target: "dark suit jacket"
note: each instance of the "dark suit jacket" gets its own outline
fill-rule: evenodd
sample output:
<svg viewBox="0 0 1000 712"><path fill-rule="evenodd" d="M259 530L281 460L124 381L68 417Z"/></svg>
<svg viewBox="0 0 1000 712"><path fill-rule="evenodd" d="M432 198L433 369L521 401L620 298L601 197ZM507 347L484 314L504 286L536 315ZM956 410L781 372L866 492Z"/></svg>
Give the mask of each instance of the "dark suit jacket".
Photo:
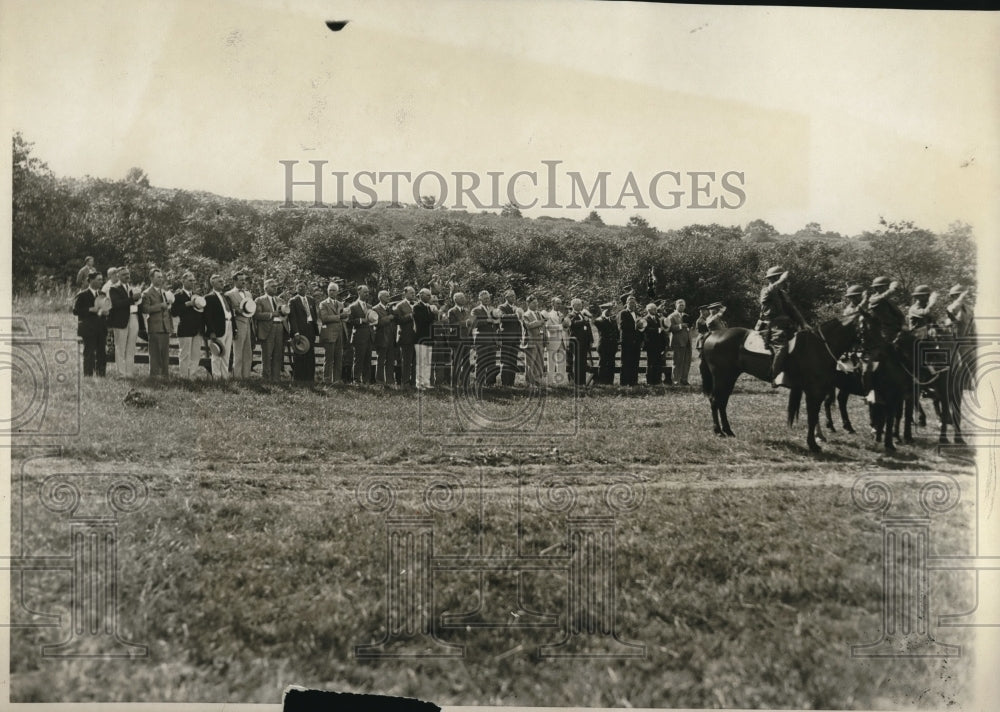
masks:
<svg viewBox="0 0 1000 712"><path fill-rule="evenodd" d="M571 338L575 340L576 349L582 349L583 353L588 354L592 346L593 340L593 334L591 322L581 314L572 311L568 315L570 319L569 334Z"/></svg>
<svg viewBox="0 0 1000 712"><path fill-rule="evenodd" d="M518 317L514 306L504 303L499 308L502 314L500 328L501 336L504 341L514 343L520 343L522 336L522 325Z"/></svg>
<svg viewBox="0 0 1000 712"><path fill-rule="evenodd" d="M635 317L629 310L625 309L619 313L619 321L621 337L621 344L623 349L632 349L636 348L642 343L643 337L642 333L637 331Z"/></svg>
<svg viewBox="0 0 1000 712"><path fill-rule="evenodd" d="M221 337L225 332L226 321L222 303L219 296L218 297L214 291L205 296L206 302L206 306L204 312L205 331L208 336ZM226 299L223 294L222 299Z"/></svg>
<svg viewBox="0 0 1000 712"><path fill-rule="evenodd" d="M205 326L204 314L195 310L192 306L185 306L186 302L191 301L194 295L181 288L175 295L175 300L171 308L171 314L179 319L177 330L177 337L191 337L200 335L204 332Z"/></svg>
<svg viewBox="0 0 1000 712"><path fill-rule="evenodd" d="M404 299L397 304L394 310L396 317L396 322L399 327L398 344L401 346L410 346L414 345L416 339L414 321L414 308L409 302Z"/></svg>
<svg viewBox="0 0 1000 712"><path fill-rule="evenodd" d="M431 311L430 305L419 300L414 306L412 316L415 327L415 339L417 344L425 341L430 342L432 337L431 328L432 324L437 320L437 316Z"/></svg>
<svg viewBox="0 0 1000 712"><path fill-rule="evenodd" d="M112 303L112 308L107 319L109 328L122 329L127 328L131 311L130 308L134 303L128 293L127 287L122 284L109 288L108 295Z"/></svg>
<svg viewBox="0 0 1000 712"><path fill-rule="evenodd" d="M306 296L309 310L309 316L313 317L311 324L307 317L307 313L300 296L297 295L291 298L289 305L290 309L289 320L289 324L292 334L301 334L313 341L318 334L318 313L314 299L310 296Z"/></svg>
<svg viewBox="0 0 1000 712"><path fill-rule="evenodd" d="M88 310L95 305L95 296L89 288L77 294L74 301L73 312L78 318L78 324L77 335L82 338L89 336L99 336L106 331L106 319Z"/></svg>
<svg viewBox="0 0 1000 712"><path fill-rule="evenodd" d="M381 350L393 347L396 343L397 328L396 323L396 316L388 306L378 302L372 309L379 315L379 321L375 329L374 341L374 345L377 350Z"/></svg>
<svg viewBox="0 0 1000 712"><path fill-rule="evenodd" d="M471 337L472 322L469 308L463 308L456 305L449 309L448 314L448 324L455 328L449 331L452 346L458 346L461 341L468 342Z"/></svg>

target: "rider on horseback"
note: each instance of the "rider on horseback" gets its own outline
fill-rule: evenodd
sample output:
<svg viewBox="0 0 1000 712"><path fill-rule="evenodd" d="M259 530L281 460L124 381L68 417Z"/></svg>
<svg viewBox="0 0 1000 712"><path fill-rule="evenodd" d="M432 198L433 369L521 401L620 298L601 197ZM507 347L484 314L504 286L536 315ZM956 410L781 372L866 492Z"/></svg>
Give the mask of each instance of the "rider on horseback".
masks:
<svg viewBox="0 0 1000 712"><path fill-rule="evenodd" d="M912 331L923 329L932 326L933 322L931 311L938 298L937 292L931 292L929 285L918 285L911 294L914 300L910 306L907 313L908 328Z"/></svg>
<svg viewBox="0 0 1000 712"><path fill-rule="evenodd" d="M760 295L760 316L755 328L774 352L771 373L773 387L786 385L783 372L790 338L794 335L796 328L807 328L806 322L781 285L787 280L789 273L779 266L773 266L766 272L768 284L762 288Z"/></svg>
<svg viewBox="0 0 1000 712"><path fill-rule="evenodd" d="M871 284L871 292L867 298L868 312L878 324L880 333L886 344L891 345L896 341L906 322L906 318L903 313L890 297L899 287L899 282L891 281L885 276L878 276Z"/></svg>

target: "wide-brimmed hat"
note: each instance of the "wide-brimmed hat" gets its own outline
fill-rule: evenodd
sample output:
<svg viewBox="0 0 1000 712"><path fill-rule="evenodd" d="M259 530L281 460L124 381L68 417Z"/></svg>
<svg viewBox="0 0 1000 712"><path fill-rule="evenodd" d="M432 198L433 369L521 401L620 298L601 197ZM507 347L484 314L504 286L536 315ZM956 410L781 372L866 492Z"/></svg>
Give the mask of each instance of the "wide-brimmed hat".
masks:
<svg viewBox="0 0 1000 712"><path fill-rule="evenodd" d="M373 325L377 325L380 318L378 313L373 309L368 312L367 319L369 323Z"/></svg>
<svg viewBox="0 0 1000 712"><path fill-rule="evenodd" d="M214 337L209 340L209 346L210 354L215 357L219 357L223 354L224 349L223 345L221 341L218 337Z"/></svg>
<svg viewBox="0 0 1000 712"><path fill-rule="evenodd" d="M912 296L930 295L931 291L930 287L925 284L921 284L914 288L911 293L911 297Z"/></svg>
<svg viewBox="0 0 1000 712"><path fill-rule="evenodd" d="M886 276L878 276L872 281L871 287L875 288L880 287L887 287L891 284L891 280Z"/></svg>
<svg viewBox="0 0 1000 712"><path fill-rule="evenodd" d="M708 305L707 309L712 309L719 308L723 307L723 303L717 301Z"/></svg>
<svg viewBox="0 0 1000 712"><path fill-rule="evenodd" d="M948 291L949 296L957 296L966 290L961 284L955 284L950 288L949 293Z"/></svg>
<svg viewBox="0 0 1000 712"><path fill-rule="evenodd" d="M704 305L697 306L698 310L708 310L712 307L708 304Z"/></svg>
<svg viewBox="0 0 1000 712"><path fill-rule="evenodd" d="M311 342L309 338L301 334L297 334L292 341L292 349L295 354L302 355L308 352L311 347Z"/></svg>
<svg viewBox="0 0 1000 712"><path fill-rule="evenodd" d="M240 305L240 311L242 316L250 318L255 314L257 307L256 302L252 299L249 298L242 301Z"/></svg>
<svg viewBox="0 0 1000 712"><path fill-rule="evenodd" d="M858 296L862 295L864 291L863 287L859 284L855 284L850 286L849 286L845 293L845 296Z"/></svg>
<svg viewBox="0 0 1000 712"><path fill-rule="evenodd" d="M195 295L192 300L192 307L195 311L202 312L206 306L206 302L205 298L199 295Z"/></svg>
<svg viewBox="0 0 1000 712"><path fill-rule="evenodd" d="M785 271L783 267L779 266L773 266L766 271L765 277L769 279L773 277L778 277L782 275Z"/></svg>
<svg viewBox="0 0 1000 712"><path fill-rule="evenodd" d="M94 306L98 308L98 310L107 312L111 310L112 304L110 297L100 292L95 299Z"/></svg>
<svg viewBox="0 0 1000 712"><path fill-rule="evenodd" d="M621 294L619 298L622 304L626 303L629 297L634 297L635 295L634 289L629 288L626 292Z"/></svg>

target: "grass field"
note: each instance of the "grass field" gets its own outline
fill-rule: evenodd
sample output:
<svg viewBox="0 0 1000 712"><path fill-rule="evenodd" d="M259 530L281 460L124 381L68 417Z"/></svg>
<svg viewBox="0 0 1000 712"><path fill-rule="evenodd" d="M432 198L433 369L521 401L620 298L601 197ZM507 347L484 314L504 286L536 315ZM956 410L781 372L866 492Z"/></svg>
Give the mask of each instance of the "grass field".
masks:
<svg viewBox="0 0 1000 712"><path fill-rule="evenodd" d="M494 419L525 408L524 395L490 394L482 407L440 391L428 396L347 386L329 389L243 383L125 381L111 377L53 388L47 428L75 433L78 401L79 434L21 439L14 449L14 546L34 555L67 553L68 514L40 507L38 493L47 473L78 473L95 512L105 506L102 490L115 472L141 476L149 499L138 512L122 514L118 525L119 630L123 639L148 646L149 657L127 660L45 658L39 646L66 640L72 591L68 572L36 571L23 574L25 604L34 612L62 612L62 627L11 630L12 701L152 701L277 702L286 684L417 696L443 704L674 707L939 707L962 701L976 660L961 628L940 632L943 641L966 645L961 657L904 659L852 658L850 646L878 639L882 606L882 534L877 516L854 505L850 491L860 474L913 472L950 475L966 491L973 478L972 451L934 450L935 428L917 431L919 443L888 457L865 435L832 434L819 455L807 453L803 427L785 426L785 392L744 378L729 407L736 440L712 436L710 411L698 388L546 394L537 418L500 436L468 427L469 408ZM387 515L361 506L358 485L380 475L397 486L394 515L432 517L434 551L455 556L568 555L566 514L544 507L574 486L574 516L606 514L607 484L629 482L644 492L640 505L615 516L615 627L620 640L646 646L643 658L539 658L537 648L560 640L560 628L482 628L476 622L515 622L535 611L567 615L567 572L497 570L483 575L484 608L467 626L439 631L440 640L465 647L463 658L357 659L354 646L378 641L386 631ZM478 573L442 570L434 579L434 616L476 609ZM932 520L935 553L966 553L972 537L972 500ZM933 614L966 610L971 604L970 576L932 574ZM463 486L464 498L446 512L423 497L424 488L448 476ZM36 311L31 332L56 324L73 333L70 316ZM130 388L147 395L147 408L123 404ZM856 425L867 421L856 399L851 412ZM30 615L14 604L13 621Z"/></svg>

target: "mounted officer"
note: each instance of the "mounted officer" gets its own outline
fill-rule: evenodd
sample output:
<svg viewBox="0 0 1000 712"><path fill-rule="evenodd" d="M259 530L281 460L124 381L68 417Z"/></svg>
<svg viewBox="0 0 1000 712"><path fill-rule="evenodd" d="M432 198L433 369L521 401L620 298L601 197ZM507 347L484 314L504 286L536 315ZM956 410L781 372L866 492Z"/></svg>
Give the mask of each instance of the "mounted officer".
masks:
<svg viewBox="0 0 1000 712"><path fill-rule="evenodd" d="M848 303L843 307L842 315L846 317L858 314L861 310L861 303L865 296L863 287L859 284L855 284L848 287L845 293L845 301Z"/></svg>
<svg viewBox="0 0 1000 712"><path fill-rule="evenodd" d="M899 283L884 276L878 276L872 283L867 301L868 305L868 311L877 323L881 334L885 342L890 345L896 341L906 322L906 317L896 304L892 301L891 296L899 287Z"/></svg>
<svg viewBox="0 0 1000 712"><path fill-rule="evenodd" d="M933 320L931 311L938 298L937 292L932 292L928 285L918 285L911 294L914 301L910 306L907 312L907 316L908 328L912 331L933 325Z"/></svg>
<svg viewBox="0 0 1000 712"><path fill-rule="evenodd" d="M779 266L769 268L765 276L768 282L762 289L760 295L760 316L755 328L773 352L773 358L771 374L773 387L786 385L783 372L790 338L794 335L796 328L807 328L806 322L783 288L789 273Z"/></svg>

